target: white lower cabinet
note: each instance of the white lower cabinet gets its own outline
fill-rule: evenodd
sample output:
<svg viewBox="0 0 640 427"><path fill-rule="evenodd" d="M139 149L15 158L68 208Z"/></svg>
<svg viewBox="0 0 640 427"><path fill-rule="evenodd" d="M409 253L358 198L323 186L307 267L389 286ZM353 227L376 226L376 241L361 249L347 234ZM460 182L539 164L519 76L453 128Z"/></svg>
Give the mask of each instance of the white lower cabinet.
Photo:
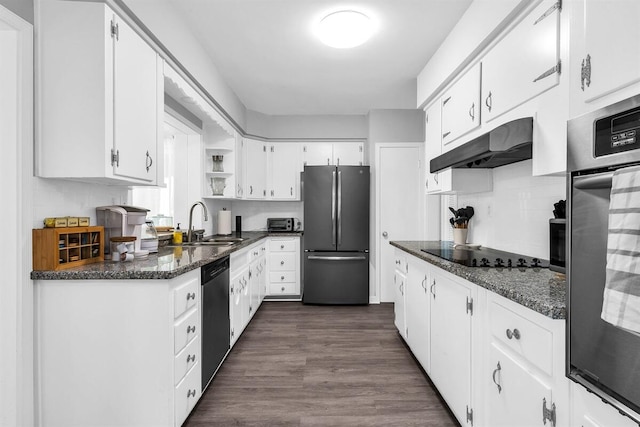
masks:
<svg viewBox="0 0 640 427"><path fill-rule="evenodd" d="M264 299L264 294L261 290L261 283L264 283L263 275L266 253L266 242L264 239L230 255L230 330L230 345L233 347Z"/></svg>
<svg viewBox="0 0 640 427"><path fill-rule="evenodd" d="M582 409L573 408L573 420L569 425L569 382L564 373L565 321L547 317L398 249L394 261L396 287L395 324L416 358L433 382L460 424L464 426L549 426L586 425L577 420Z"/></svg>
<svg viewBox="0 0 640 427"><path fill-rule="evenodd" d="M621 414L617 409L610 405L605 403L596 395L587 391L582 385L572 382L570 383L571 408L571 417L570 426L593 427L603 427L607 426L624 427L637 427L638 423L634 422L631 418Z"/></svg>
<svg viewBox="0 0 640 427"><path fill-rule="evenodd" d="M436 386L461 425L473 425L473 407L471 403L471 388L472 378L471 363L473 350L471 346L471 334L473 307L473 294L476 287L469 282L462 280L453 279L449 273L433 268L430 289L431 298L430 303L431 326L430 345L430 377Z"/></svg>
<svg viewBox="0 0 640 427"><path fill-rule="evenodd" d="M430 356L429 352L430 334L430 296L429 289L430 285L429 276L429 270L425 262L420 261L413 257L408 257L408 270L405 289L406 334L406 340L414 355L423 367L426 372L430 373Z"/></svg>
<svg viewBox="0 0 640 427"><path fill-rule="evenodd" d="M92 425L127 426L135 425L180 426L201 396L200 291L200 270L196 269L170 280L44 280L35 282L36 424L50 426L83 426Z"/></svg>
<svg viewBox="0 0 640 427"><path fill-rule="evenodd" d="M301 292L300 287L300 237L296 236L284 236L282 237L269 237L267 240L268 264L268 277L266 293L269 297L287 296L299 296Z"/></svg>

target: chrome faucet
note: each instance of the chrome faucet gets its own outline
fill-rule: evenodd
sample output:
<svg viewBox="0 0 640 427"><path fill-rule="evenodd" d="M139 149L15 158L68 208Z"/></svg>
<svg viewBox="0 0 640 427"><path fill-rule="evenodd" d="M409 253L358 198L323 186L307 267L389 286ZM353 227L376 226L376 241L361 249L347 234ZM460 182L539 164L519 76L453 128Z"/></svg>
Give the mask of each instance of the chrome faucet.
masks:
<svg viewBox="0 0 640 427"><path fill-rule="evenodd" d="M204 221L208 221L208 212L206 207L200 200L192 205L190 210L188 227L187 236L187 241L188 243L192 242L192 220L193 212L194 208L198 205L201 205L203 209L204 217Z"/></svg>

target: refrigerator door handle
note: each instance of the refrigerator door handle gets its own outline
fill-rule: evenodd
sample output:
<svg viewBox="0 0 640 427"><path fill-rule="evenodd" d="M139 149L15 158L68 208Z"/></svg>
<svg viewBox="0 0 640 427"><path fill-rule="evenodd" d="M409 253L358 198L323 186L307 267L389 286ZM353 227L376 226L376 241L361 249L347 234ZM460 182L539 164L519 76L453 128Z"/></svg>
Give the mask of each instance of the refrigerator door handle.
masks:
<svg viewBox="0 0 640 427"><path fill-rule="evenodd" d="M310 260L315 260L336 261L359 261L366 260L366 256L321 256L312 255L308 256L309 261Z"/></svg>
<svg viewBox="0 0 640 427"><path fill-rule="evenodd" d="M332 243L335 247L336 243L336 172L335 169L332 173L332 192L331 209L332 231Z"/></svg>
<svg viewBox="0 0 640 427"><path fill-rule="evenodd" d="M338 226L337 235L337 247L341 246L342 242L342 227L341 220L342 214L341 216L342 206L342 178L341 176L342 172L338 170L338 184L337 207L337 228Z"/></svg>

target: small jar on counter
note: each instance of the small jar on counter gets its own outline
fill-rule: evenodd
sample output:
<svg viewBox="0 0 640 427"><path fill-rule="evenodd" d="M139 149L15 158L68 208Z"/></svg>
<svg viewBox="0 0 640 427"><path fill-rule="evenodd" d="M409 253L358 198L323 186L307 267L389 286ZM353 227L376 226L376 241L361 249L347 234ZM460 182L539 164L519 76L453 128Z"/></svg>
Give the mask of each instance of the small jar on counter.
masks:
<svg viewBox="0 0 640 427"><path fill-rule="evenodd" d="M136 237L134 236L120 236L118 237L111 237L110 242L111 261L132 261L134 258L135 243Z"/></svg>

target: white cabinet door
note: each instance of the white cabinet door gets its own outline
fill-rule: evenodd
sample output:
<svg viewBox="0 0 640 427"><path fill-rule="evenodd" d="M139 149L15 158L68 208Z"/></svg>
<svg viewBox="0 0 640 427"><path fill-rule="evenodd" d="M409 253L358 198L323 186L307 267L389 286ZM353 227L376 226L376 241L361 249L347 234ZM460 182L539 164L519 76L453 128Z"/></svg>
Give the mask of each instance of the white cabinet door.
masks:
<svg viewBox="0 0 640 427"><path fill-rule="evenodd" d="M461 425L471 425L467 420L467 411L470 407L471 361L471 313L468 309L468 304L472 299L471 285L445 277L441 272L433 268L431 282L429 286L431 296L430 317L431 322L430 365L431 369L430 376L436 386Z"/></svg>
<svg viewBox="0 0 640 427"><path fill-rule="evenodd" d="M445 93L441 99L442 111L442 151L445 152L452 148L453 142L460 137L470 131L476 128L480 125L480 85L481 65L477 64L469 70Z"/></svg>
<svg viewBox="0 0 640 427"><path fill-rule="evenodd" d="M333 164L340 166L362 166L364 163L364 143L348 143L345 142L341 143L333 143Z"/></svg>
<svg viewBox="0 0 640 427"><path fill-rule="evenodd" d="M295 200L299 199L300 163L300 145L293 143L273 143L268 146L268 177L269 187L267 193L267 198L281 200Z"/></svg>
<svg viewBox="0 0 640 427"><path fill-rule="evenodd" d="M441 117L442 113L440 100L435 102L431 107L426 110L425 125L425 168L426 180L425 185L427 193L439 192L441 188L439 172L430 173L430 161L441 154L442 148L442 134Z"/></svg>
<svg viewBox="0 0 640 427"><path fill-rule="evenodd" d="M248 269L244 268L238 272L234 272L234 276L230 282L230 306L231 328L230 335L232 348L244 329L245 322L243 318L244 308L244 301L243 297L244 287L246 286Z"/></svg>
<svg viewBox="0 0 640 427"><path fill-rule="evenodd" d="M420 261L414 257L409 257L408 276L407 280L405 305L406 313L407 342L417 360L418 360L426 372L430 373L429 362L429 357L430 299L429 288L430 284L428 275L429 269L425 262Z"/></svg>
<svg viewBox="0 0 640 427"><path fill-rule="evenodd" d="M147 181L155 181L156 175L158 136L158 125L157 108L159 101L157 95L157 53L123 21L114 16L114 23L117 27L115 40L114 59L114 146L118 158L114 166L114 174Z"/></svg>
<svg viewBox="0 0 640 427"><path fill-rule="evenodd" d="M572 12L572 39L571 54L572 58L571 79L579 80L577 96L580 101L587 104L603 96L628 86L640 80L640 28L637 23L640 16L640 2L633 0L582 0L571 5L575 8ZM590 110L583 105L584 110L577 113Z"/></svg>
<svg viewBox="0 0 640 427"><path fill-rule="evenodd" d="M482 95L483 99L482 122L488 122L558 84L559 79L559 43L559 10L555 7L560 3L556 0L544 0L486 54L482 61Z"/></svg>
<svg viewBox="0 0 640 427"><path fill-rule="evenodd" d="M259 270L260 260L256 258L249 266L248 277L249 275L249 286L250 290L249 295L249 318L253 317L260 304L260 272ZM258 248L254 249L258 251Z"/></svg>
<svg viewBox="0 0 640 427"><path fill-rule="evenodd" d="M83 179L110 183L147 185L162 181L161 158L162 146L160 126L163 106L163 79L159 78L161 61L149 46L105 4L96 2L42 2L38 11L39 30L37 79L40 83L37 95L39 108L36 159L36 174L43 177Z"/></svg>
<svg viewBox="0 0 640 427"><path fill-rule="evenodd" d="M552 391L550 386L536 376L533 369L529 368L525 363L517 361L511 357L496 344L492 343L490 351L490 358L489 365L485 373L486 377L491 383L488 390L487 425L496 427L528 426L544 426L542 409L545 404L550 410L553 406Z"/></svg>
<svg viewBox="0 0 640 427"><path fill-rule="evenodd" d="M401 336L406 340L406 302L405 298L406 284L406 276L397 270L395 270L393 280L395 293L394 306L394 314L395 318L394 322Z"/></svg>
<svg viewBox="0 0 640 427"><path fill-rule="evenodd" d="M329 143L310 143L303 145L303 165L314 166L331 165L333 158L333 144Z"/></svg>
<svg viewBox="0 0 640 427"><path fill-rule="evenodd" d="M266 195L266 181L267 173L266 150L266 144L258 140L244 139L245 160L246 170L245 198L250 199L264 199Z"/></svg>

